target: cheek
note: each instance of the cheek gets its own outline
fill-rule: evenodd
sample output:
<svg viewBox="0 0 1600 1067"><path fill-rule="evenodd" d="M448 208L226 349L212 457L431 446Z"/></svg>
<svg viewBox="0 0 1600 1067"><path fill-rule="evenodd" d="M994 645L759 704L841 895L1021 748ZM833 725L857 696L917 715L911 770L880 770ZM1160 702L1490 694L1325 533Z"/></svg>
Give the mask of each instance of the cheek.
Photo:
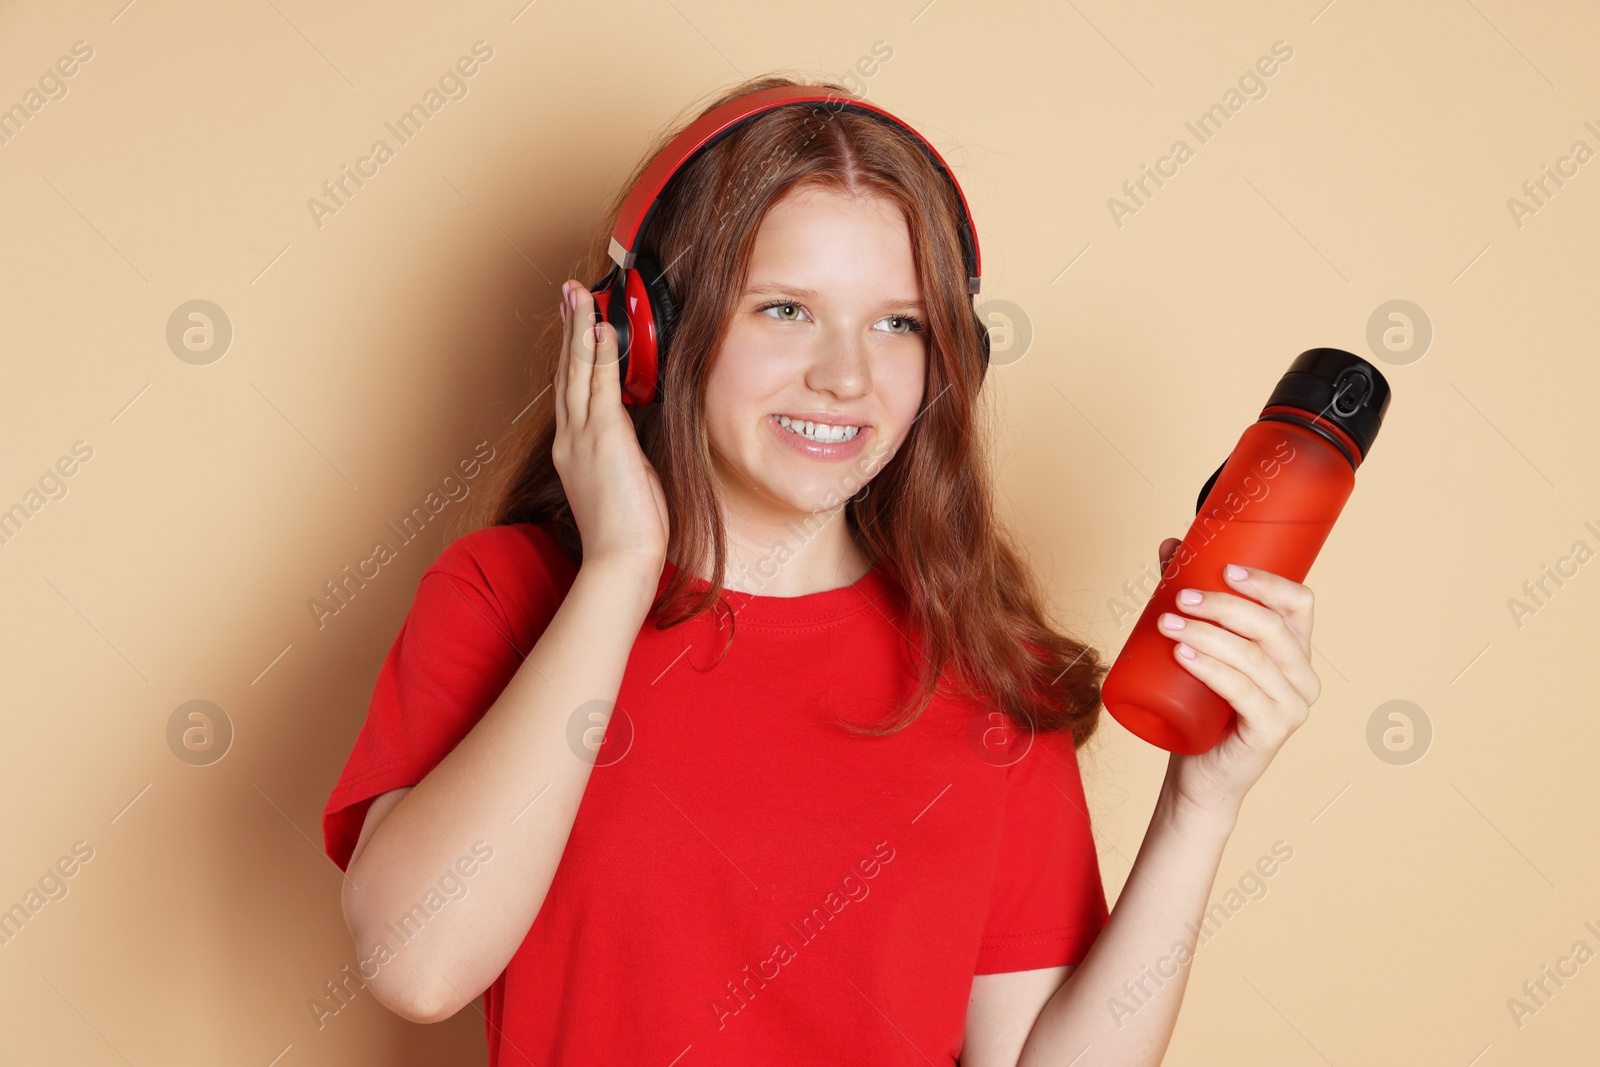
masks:
<svg viewBox="0 0 1600 1067"><path fill-rule="evenodd" d="M875 376L874 387L885 407L899 427L908 432L921 407L925 388L927 358L925 348L919 348L915 351L906 353L902 357L884 361Z"/></svg>
<svg viewBox="0 0 1600 1067"><path fill-rule="evenodd" d="M781 393L801 371L781 352L732 332L728 337L712 368L707 383L708 419L715 413L722 413L724 423L730 422L730 416L740 416L745 422L766 415L771 398Z"/></svg>
<svg viewBox="0 0 1600 1067"><path fill-rule="evenodd" d="M705 405L705 422L710 443L715 451L725 456L739 455L748 450L760 429L759 421L766 413L766 398L772 391L763 387L762 376L754 367L753 353L729 346L708 377Z"/></svg>
<svg viewBox="0 0 1600 1067"><path fill-rule="evenodd" d="M749 410L727 387L729 383L721 381L714 372L707 384L704 419L708 443L713 453L725 457L738 456L748 449L751 435Z"/></svg>

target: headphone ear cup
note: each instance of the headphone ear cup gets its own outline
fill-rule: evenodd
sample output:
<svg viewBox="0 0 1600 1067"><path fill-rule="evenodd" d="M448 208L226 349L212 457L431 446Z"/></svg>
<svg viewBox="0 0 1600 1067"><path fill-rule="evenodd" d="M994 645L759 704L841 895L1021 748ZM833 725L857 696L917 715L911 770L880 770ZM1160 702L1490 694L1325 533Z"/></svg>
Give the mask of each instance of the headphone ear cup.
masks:
<svg viewBox="0 0 1600 1067"><path fill-rule="evenodd" d="M650 255L642 253L636 258L635 269L644 284L657 331L658 362L664 360L671 337L675 331L679 317L679 307L668 286L663 271Z"/></svg>
<svg viewBox="0 0 1600 1067"><path fill-rule="evenodd" d="M982 356L981 371L985 376L990 364L992 341L988 326L975 304L973 311L973 318Z"/></svg>
<svg viewBox="0 0 1600 1067"><path fill-rule="evenodd" d="M663 400L667 349L679 319L679 308L666 282L664 273L651 255L641 252L636 258L631 274L636 279L642 300L635 300L644 305L636 311L638 331L641 337L647 336L653 339L649 369L637 372L636 403L656 403Z"/></svg>
<svg viewBox="0 0 1600 1067"><path fill-rule="evenodd" d="M620 269L614 266L604 278L590 287L595 303L596 312L601 320L611 323L616 333L618 350L622 363L622 368L625 375L632 333L631 326L626 311L626 303L624 297L625 279Z"/></svg>

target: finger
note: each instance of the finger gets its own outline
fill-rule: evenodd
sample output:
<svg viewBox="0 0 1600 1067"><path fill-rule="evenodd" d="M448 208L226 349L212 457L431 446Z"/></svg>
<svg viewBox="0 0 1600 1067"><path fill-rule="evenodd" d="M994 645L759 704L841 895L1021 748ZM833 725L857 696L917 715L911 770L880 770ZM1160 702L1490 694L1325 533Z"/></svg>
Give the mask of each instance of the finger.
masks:
<svg viewBox="0 0 1600 1067"><path fill-rule="evenodd" d="M1172 557L1181 543L1180 539L1173 537L1169 537L1162 541L1158 549L1158 558L1161 570L1165 571Z"/></svg>
<svg viewBox="0 0 1600 1067"><path fill-rule="evenodd" d="M590 386L595 359L594 302L591 294L581 285L575 285L577 300L574 318L574 335L569 351L567 374L567 413L569 421L580 429L587 425L590 403Z"/></svg>
<svg viewBox="0 0 1600 1067"><path fill-rule="evenodd" d="M1282 576L1261 569L1230 564L1224 567L1223 579L1232 587L1279 613L1288 628L1300 642L1307 657L1312 651L1310 636L1314 619L1314 595L1309 587ZM1244 572L1239 579L1231 577L1229 571L1233 566Z"/></svg>
<svg viewBox="0 0 1600 1067"><path fill-rule="evenodd" d="M590 387L591 391L590 416L594 417L602 413L613 413L621 404L621 398L617 349L617 338L615 327L610 323L600 319L597 323L596 361L593 367Z"/></svg>
<svg viewBox="0 0 1600 1067"><path fill-rule="evenodd" d="M561 303L563 322L563 329L553 381L556 424L558 434L566 426L566 410L565 403L568 350L570 346L575 315L570 306L568 294L573 283L570 279L562 285Z"/></svg>
<svg viewBox="0 0 1600 1067"><path fill-rule="evenodd" d="M1296 622L1281 609L1260 603L1252 598L1212 590L1180 589L1173 601L1174 611L1211 620L1243 637L1256 641L1310 705L1322 691L1322 682L1310 663L1310 618L1308 613L1300 625L1305 629L1296 629ZM1199 603L1184 603L1184 598L1198 595Z"/></svg>
<svg viewBox="0 0 1600 1067"><path fill-rule="evenodd" d="M1247 677L1276 704L1289 707L1308 702L1289 679L1284 669L1267 653L1259 642L1200 619L1188 619L1165 611L1158 619L1158 630L1170 637L1221 661ZM1171 622L1182 622L1181 628L1172 628Z"/></svg>
<svg viewBox="0 0 1600 1067"><path fill-rule="evenodd" d="M1248 742L1260 741L1275 747L1303 721L1303 717L1286 723L1276 705L1250 678L1230 665L1184 642L1174 646L1174 656L1183 667L1197 677L1230 705L1237 714L1236 731ZM1195 658L1188 659L1181 653L1185 646L1195 651Z"/></svg>
<svg viewBox="0 0 1600 1067"><path fill-rule="evenodd" d="M1184 616L1210 620L1247 643L1253 642L1261 654L1268 658L1308 704L1315 701L1320 693L1320 681L1310 663L1308 650L1280 613L1244 597L1224 592L1180 589L1174 601L1174 611ZM1165 627L1158 628L1175 636L1184 636L1191 627L1175 631ZM1198 604L1185 603L1184 598L1198 593L1200 599Z"/></svg>

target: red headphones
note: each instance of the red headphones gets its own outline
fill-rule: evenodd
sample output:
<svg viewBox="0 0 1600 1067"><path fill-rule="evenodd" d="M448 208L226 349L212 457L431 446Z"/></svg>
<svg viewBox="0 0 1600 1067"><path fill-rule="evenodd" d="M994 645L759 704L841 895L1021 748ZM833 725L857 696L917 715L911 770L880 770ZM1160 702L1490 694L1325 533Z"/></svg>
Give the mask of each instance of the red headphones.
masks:
<svg viewBox="0 0 1600 1067"><path fill-rule="evenodd" d="M658 264L647 254L636 255L635 248L656 212L661 194L673 177L702 151L755 116L783 106L814 105L814 110L849 111L865 114L908 132L950 183L962 208L959 231L970 296L979 293L981 276L979 250L969 206L951 170L933 146L903 122L875 106L805 86L780 86L744 94L698 118L662 149L641 176L621 207L608 250L614 264L607 276L591 288L600 317L616 329L623 401L630 404L648 404L662 400L661 371L679 310ZM991 343L988 328L974 306L973 317L982 353L982 373L988 371Z"/></svg>

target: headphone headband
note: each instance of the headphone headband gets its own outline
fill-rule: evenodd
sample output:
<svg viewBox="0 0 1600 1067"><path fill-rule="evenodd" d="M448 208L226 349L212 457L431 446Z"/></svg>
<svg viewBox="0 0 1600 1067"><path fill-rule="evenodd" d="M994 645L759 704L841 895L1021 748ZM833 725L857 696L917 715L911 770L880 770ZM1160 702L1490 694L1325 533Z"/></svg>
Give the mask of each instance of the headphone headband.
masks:
<svg viewBox="0 0 1600 1067"><path fill-rule="evenodd" d="M610 240L609 256L622 269L631 270L635 265L636 245L659 205L659 197L675 175L704 150L754 117L780 107L814 104L835 112L848 110L875 118L910 134L953 188L962 210L958 228L968 279L969 294L978 294L981 283L981 259L969 205L951 169L931 143L888 112L867 103L841 97L834 93L803 86L779 86L740 95L696 119L655 156L622 205Z"/></svg>

